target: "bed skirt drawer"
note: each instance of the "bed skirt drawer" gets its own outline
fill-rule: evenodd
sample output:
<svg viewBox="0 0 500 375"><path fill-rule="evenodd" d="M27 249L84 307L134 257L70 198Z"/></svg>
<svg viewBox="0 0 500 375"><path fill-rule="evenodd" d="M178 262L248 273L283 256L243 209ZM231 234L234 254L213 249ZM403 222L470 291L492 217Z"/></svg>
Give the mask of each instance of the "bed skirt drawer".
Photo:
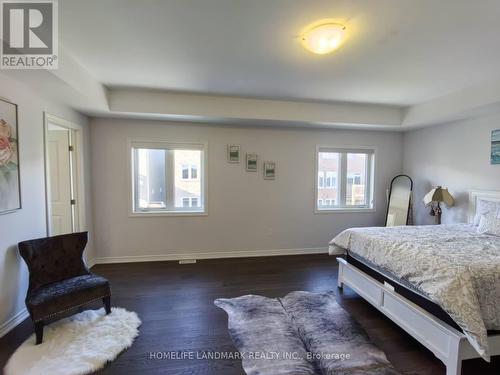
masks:
<svg viewBox="0 0 500 375"><path fill-rule="evenodd" d="M462 360L481 357L468 341L465 335L396 292L390 283L383 284L349 263L346 259L340 257L336 259L339 265L337 285L340 289L345 284L351 288L414 338L435 354L446 366L446 375L460 375ZM488 342L491 355L500 355L500 334L488 335Z"/></svg>
<svg viewBox="0 0 500 375"><path fill-rule="evenodd" d="M352 268L345 267L343 271L343 280L355 291L360 295L371 303L377 306L380 306L382 299L382 295L383 291L381 287L368 279L361 273L351 269Z"/></svg>
<svg viewBox="0 0 500 375"><path fill-rule="evenodd" d="M448 333L440 329L439 325L435 323L432 317L425 315L406 304L399 298L385 291L380 309L393 321L404 329L415 338L434 352L440 358L449 356L450 337Z"/></svg>
<svg viewBox="0 0 500 375"><path fill-rule="evenodd" d="M439 358L443 360L447 358L451 355L450 351L455 343L459 341L463 338L462 334L403 297L396 293L390 285L385 285L370 277L341 259L339 262L339 276L343 282L378 309L393 321L434 353Z"/></svg>

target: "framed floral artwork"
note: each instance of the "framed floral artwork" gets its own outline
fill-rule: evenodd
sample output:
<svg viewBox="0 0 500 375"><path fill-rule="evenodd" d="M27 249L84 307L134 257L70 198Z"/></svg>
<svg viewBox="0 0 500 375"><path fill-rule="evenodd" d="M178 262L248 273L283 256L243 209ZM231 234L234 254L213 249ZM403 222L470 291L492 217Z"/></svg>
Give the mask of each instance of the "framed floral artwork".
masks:
<svg viewBox="0 0 500 375"><path fill-rule="evenodd" d="M17 105L10 102L4 99L0 99L0 214L4 214L21 208L20 182L18 143Z"/></svg>

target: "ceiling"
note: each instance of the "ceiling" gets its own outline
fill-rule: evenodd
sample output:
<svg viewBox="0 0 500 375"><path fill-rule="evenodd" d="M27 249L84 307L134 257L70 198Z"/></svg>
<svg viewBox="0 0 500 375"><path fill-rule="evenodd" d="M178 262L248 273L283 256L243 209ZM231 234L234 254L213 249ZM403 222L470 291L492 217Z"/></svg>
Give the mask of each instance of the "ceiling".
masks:
<svg viewBox="0 0 500 375"><path fill-rule="evenodd" d="M59 2L61 44L97 81L109 87L134 87L258 98L316 101L339 101L409 106L454 92L481 82L500 78L500 2L496 0L473 1L469 0L254 0L63 0ZM313 55L302 48L296 38L298 32L309 23L323 18L333 18L347 25L348 35L345 44L332 54L324 56Z"/></svg>

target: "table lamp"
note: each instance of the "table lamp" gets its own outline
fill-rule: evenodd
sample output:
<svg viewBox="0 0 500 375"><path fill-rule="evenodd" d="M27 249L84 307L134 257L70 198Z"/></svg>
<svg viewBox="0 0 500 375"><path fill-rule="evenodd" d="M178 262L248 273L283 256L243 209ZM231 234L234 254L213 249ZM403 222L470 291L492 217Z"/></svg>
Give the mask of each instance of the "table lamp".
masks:
<svg viewBox="0 0 500 375"><path fill-rule="evenodd" d="M435 216L436 220L436 224L441 224L441 215L442 211L440 205L441 202L445 203L448 207L452 207L454 204L454 199L447 189L440 186L435 187L425 195L423 201L426 206L431 206L431 210L430 215Z"/></svg>

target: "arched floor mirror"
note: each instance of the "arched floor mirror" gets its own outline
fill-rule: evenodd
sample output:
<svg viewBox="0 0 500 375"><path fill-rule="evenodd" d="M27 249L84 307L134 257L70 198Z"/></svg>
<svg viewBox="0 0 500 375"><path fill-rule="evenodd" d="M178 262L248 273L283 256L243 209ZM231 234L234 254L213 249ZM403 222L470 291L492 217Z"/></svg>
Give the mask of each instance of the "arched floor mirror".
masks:
<svg viewBox="0 0 500 375"><path fill-rule="evenodd" d="M410 216L411 211L412 197L413 181L408 175L398 175L392 179L389 192L386 220L386 226L402 226L410 224L411 214Z"/></svg>

